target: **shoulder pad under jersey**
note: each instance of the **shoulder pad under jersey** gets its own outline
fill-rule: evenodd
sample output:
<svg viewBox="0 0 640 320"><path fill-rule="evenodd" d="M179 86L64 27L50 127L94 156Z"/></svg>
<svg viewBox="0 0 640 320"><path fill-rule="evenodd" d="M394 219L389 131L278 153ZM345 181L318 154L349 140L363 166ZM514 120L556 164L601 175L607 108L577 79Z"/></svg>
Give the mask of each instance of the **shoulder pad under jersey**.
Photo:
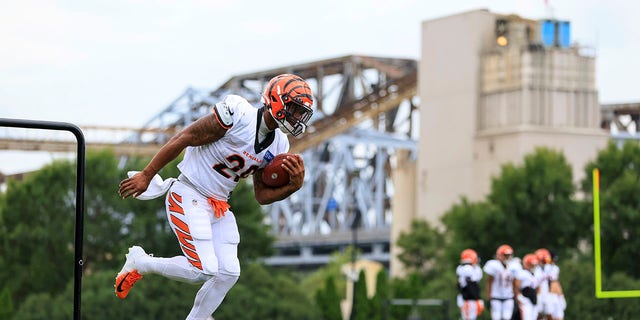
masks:
<svg viewBox="0 0 640 320"><path fill-rule="evenodd" d="M483 267L483 271L488 274L494 276L501 272L500 271L504 269L500 261L493 259L488 261L487 262Z"/></svg>
<svg viewBox="0 0 640 320"><path fill-rule="evenodd" d="M221 102L216 103L213 109L216 118L220 124L224 129L230 129L233 125L233 119L232 117L233 113L230 108L228 104L224 101L219 101Z"/></svg>

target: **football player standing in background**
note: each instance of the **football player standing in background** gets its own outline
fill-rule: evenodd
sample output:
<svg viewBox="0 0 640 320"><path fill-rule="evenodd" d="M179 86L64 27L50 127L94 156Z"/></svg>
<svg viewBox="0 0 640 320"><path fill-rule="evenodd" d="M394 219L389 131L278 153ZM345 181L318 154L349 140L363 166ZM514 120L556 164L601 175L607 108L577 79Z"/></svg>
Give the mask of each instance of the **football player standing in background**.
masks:
<svg viewBox="0 0 640 320"><path fill-rule="evenodd" d="M559 275L560 271L558 266L556 263L557 259L557 255L554 251L550 251L551 258L549 263L544 266L549 282L549 290L547 300L548 305L549 303L549 315L551 320L562 320L564 317L564 311L566 308L566 301L564 297L562 287L559 281Z"/></svg>
<svg viewBox="0 0 640 320"><path fill-rule="evenodd" d="M532 254L527 254L523 257L522 262L523 268L517 271L515 279L515 286L519 292L517 296L517 301L520 312L521 320L536 320L538 316L537 300L538 296L538 279L534 274L535 271L539 264L536 255Z"/></svg>
<svg viewBox="0 0 640 320"><path fill-rule="evenodd" d="M514 280L512 272L508 269L509 262L514 252L510 245L504 244L499 246L496 252L496 258L488 261L483 268L484 272L488 274L488 279L486 293L486 299L490 302L491 320L510 320L514 310L514 298L517 293L514 284Z"/></svg>
<svg viewBox="0 0 640 320"><path fill-rule="evenodd" d="M546 267L551 260L551 256L549 252L546 248L540 248L535 251L535 254L539 261L539 265L536 269L535 273L540 285L539 286L538 301L539 319L551 320L550 310L550 306L548 302L549 286L549 278L547 272Z"/></svg>
<svg viewBox="0 0 640 320"><path fill-rule="evenodd" d="M483 276L481 268L478 265L478 254L472 249L464 249L461 254L460 264L456 269L456 274L458 278L458 284L459 293L457 296L457 304L460 309L463 320L474 320L484 311L484 303L480 296L480 290L479 283Z"/></svg>
<svg viewBox="0 0 640 320"><path fill-rule="evenodd" d="M229 95L213 107L211 113L199 119L171 138L158 152L144 169L121 182L119 188L119 195L124 198L132 196L147 199L167 194L165 202L167 218L172 229L176 236L183 255L167 258L151 257L140 246L134 246L129 249L124 266L116 278L115 288L117 296L124 299L136 281L140 280L144 274L153 273L183 282L201 284L190 313L186 316L187 320L208 320L238 279L241 271L236 249L240 240L236 220L226 201L240 179L252 175L256 200L262 205L285 199L302 187L304 176L304 163L299 155L287 157L282 166L290 176L289 184L276 188L267 188L262 179L262 170L274 156L289 151L289 142L284 131L296 137L303 133L312 115L313 95L308 83L300 77L289 74L281 74L270 80L263 93L263 107L257 109L241 96ZM158 172L171 161L180 155L186 149L184 158L178 166L181 172L180 176L165 183L155 183Z"/></svg>

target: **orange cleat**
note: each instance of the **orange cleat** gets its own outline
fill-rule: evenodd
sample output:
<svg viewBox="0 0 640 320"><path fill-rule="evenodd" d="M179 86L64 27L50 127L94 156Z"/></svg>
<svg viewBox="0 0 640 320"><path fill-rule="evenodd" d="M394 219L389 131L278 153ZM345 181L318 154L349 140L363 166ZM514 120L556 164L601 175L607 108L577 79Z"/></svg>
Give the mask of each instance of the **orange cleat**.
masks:
<svg viewBox="0 0 640 320"><path fill-rule="evenodd" d="M116 295L121 299L125 299L127 296L131 288L132 288L136 281L140 280L143 276L136 271L138 270L133 270L133 271L118 275L116 278L115 291Z"/></svg>
<svg viewBox="0 0 640 320"><path fill-rule="evenodd" d="M135 266L135 259L147 254L140 246L134 246L129 248L129 252L125 255L126 259L125 263L121 271L117 274L115 284L115 293L120 299L125 299L135 282L141 279L142 275L140 274Z"/></svg>

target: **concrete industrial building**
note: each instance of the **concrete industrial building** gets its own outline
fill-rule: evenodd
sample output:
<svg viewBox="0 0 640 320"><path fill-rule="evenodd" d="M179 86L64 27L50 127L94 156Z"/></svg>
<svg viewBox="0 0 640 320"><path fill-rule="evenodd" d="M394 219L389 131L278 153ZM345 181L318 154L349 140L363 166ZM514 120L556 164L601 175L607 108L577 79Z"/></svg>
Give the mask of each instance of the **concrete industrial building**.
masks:
<svg viewBox="0 0 640 320"><path fill-rule="evenodd" d="M600 127L600 114L597 89L595 85L595 56L570 43L570 22L551 20L532 20L513 15L501 15L482 9L422 22L422 55L419 63L418 84L421 121L417 164L415 170L405 169L395 172L397 185L408 184L416 187L402 189L403 199L412 200L412 205L402 205L405 201L395 201L391 243L402 231L407 230L412 219L425 219L433 225L440 225L439 217L463 196L473 201L481 201L490 191L491 177L499 173L501 165L509 162L518 163L537 146L545 146L562 151L571 165L576 182L582 178L584 165L595 157L598 150L606 145L609 134ZM391 261L392 274L398 274L397 261ZM407 195L412 189L415 194ZM414 211L414 216L406 214Z"/></svg>

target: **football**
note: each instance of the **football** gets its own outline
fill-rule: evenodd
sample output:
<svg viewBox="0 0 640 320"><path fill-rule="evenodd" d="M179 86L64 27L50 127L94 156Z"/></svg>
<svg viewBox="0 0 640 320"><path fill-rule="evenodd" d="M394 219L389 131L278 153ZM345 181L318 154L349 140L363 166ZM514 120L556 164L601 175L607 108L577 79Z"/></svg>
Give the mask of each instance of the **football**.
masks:
<svg viewBox="0 0 640 320"><path fill-rule="evenodd" d="M262 177L265 184L270 187L280 187L285 185L289 183L289 175L284 169L281 165L283 161L287 156L287 155L293 155L288 153L283 153L275 156L273 160L264 168L263 175Z"/></svg>

